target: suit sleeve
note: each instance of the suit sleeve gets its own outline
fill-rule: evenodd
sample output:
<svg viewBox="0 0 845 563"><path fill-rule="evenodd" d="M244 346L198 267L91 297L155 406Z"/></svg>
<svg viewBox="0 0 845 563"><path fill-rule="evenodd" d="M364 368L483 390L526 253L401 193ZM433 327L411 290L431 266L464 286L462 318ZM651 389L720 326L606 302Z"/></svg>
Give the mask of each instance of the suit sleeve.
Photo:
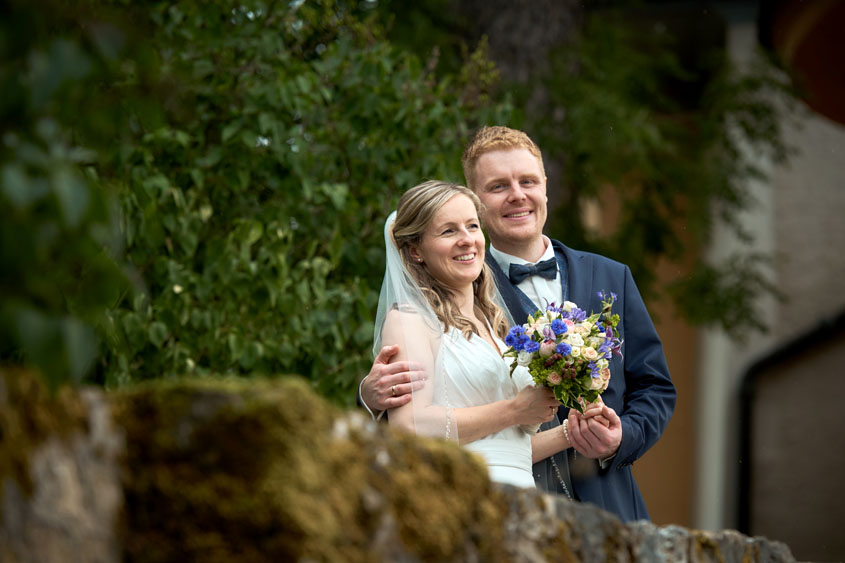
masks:
<svg viewBox="0 0 845 563"><path fill-rule="evenodd" d="M629 268L624 266L624 307L621 317L624 324L624 371L626 387L624 407L620 415L622 427L622 441L611 466L622 467L631 464L656 443L664 431L672 415L676 400L676 391L671 379L660 339L634 281Z"/></svg>

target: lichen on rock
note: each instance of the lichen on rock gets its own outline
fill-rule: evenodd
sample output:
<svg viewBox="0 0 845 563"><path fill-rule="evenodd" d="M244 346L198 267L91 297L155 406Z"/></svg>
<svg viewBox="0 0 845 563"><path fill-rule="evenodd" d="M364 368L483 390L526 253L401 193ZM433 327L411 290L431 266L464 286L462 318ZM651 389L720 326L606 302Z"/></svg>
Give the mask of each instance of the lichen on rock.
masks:
<svg viewBox="0 0 845 563"><path fill-rule="evenodd" d="M37 374L22 370L2 370L0 374L0 499L0 561L14 563L66 561L96 561L102 563L118 561L120 552L115 525L123 500L116 459L123 448L122 435L110 425L109 407L103 393L93 389L77 390L65 386L52 395Z"/></svg>
<svg viewBox="0 0 845 563"><path fill-rule="evenodd" d="M29 467L30 458L34 450L52 436L66 436L76 430L84 430L86 422L85 409L77 394L70 387L62 387L52 394L37 373L18 368L0 369L0 484L10 479L27 494L32 494L33 485ZM4 488L0 487L0 499Z"/></svg>

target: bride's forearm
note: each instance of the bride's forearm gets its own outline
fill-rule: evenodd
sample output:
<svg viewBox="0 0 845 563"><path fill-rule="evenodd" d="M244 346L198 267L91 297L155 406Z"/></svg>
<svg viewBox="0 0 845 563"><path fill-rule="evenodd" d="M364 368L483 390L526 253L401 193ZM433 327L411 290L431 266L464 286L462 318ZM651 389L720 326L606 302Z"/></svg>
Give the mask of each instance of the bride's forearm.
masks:
<svg viewBox="0 0 845 563"><path fill-rule="evenodd" d="M453 409L453 414L456 418L459 437L459 443L464 444L469 443L500 431L517 424L512 406L513 402L509 400L503 400L479 406Z"/></svg>
<svg viewBox="0 0 845 563"><path fill-rule="evenodd" d="M536 463L570 447L571 446L564 432L564 427L561 425L539 433L532 436L532 463Z"/></svg>
<svg viewBox="0 0 845 563"><path fill-rule="evenodd" d="M465 444L485 437L517 424L512 400L502 400L496 402L478 406L448 409L439 405L431 405L413 410L412 403L390 411L389 418L390 424L421 435L443 436L449 424L457 429L459 443Z"/></svg>

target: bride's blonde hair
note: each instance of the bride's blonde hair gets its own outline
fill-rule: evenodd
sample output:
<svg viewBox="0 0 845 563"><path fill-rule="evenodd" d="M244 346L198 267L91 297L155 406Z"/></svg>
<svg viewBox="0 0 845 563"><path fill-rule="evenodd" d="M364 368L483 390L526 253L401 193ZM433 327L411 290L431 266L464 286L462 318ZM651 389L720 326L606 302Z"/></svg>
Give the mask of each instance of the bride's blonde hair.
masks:
<svg viewBox="0 0 845 563"><path fill-rule="evenodd" d="M444 331L454 327L461 331L467 339L478 331L473 322L461 314L452 291L433 276L426 265L413 259L410 253L411 246L419 246L436 213L455 195L464 195L472 201L480 219L483 213L483 206L477 195L467 188L453 183L431 180L411 188L400 199L392 229L392 235L404 266L418 284L438 318L444 324ZM476 313L486 320L500 338L504 337L508 329L504 314L494 300L495 290L493 274L484 262L480 275L473 283L474 302Z"/></svg>

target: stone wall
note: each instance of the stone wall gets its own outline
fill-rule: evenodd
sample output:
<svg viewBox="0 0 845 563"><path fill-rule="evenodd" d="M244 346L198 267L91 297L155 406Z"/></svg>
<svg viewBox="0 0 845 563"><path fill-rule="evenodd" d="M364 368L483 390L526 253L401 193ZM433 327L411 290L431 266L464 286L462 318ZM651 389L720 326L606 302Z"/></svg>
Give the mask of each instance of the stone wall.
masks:
<svg viewBox="0 0 845 563"><path fill-rule="evenodd" d="M628 525L592 506L490 483L482 461L457 445L398 434L355 413L339 411L318 398L304 381L294 378L271 381L199 381L152 385L110 395L91 389L60 400L45 393L26 373L6 373L0 377L0 495L0 562L21 563L143 561L435 561L793 561L789 548L783 544L730 532L708 533L641 522ZM20 413L53 412L51 416L33 417Z"/></svg>
<svg viewBox="0 0 845 563"><path fill-rule="evenodd" d="M118 540L119 516L123 503L119 456L124 450L122 433L112 425L111 407L104 393L93 389L72 394L68 389L52 397L31 374L20 372L0 372L0 563L73 561L88 562L120 561L120 545Z"/></svg>

